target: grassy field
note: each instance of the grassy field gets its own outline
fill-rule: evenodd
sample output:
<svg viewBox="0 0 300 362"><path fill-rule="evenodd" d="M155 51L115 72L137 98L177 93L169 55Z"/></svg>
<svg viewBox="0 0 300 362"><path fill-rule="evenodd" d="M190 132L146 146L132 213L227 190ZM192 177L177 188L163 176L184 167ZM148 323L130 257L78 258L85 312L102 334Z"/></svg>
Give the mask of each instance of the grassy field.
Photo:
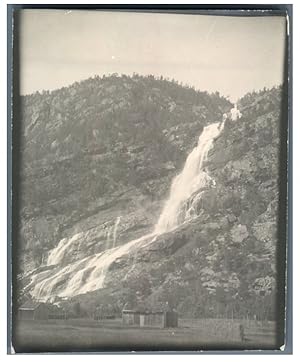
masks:
<svg viewBox="0 0 300 362"><path fill-rule="evenodd" d="M240 321L236 320L217 319L193 320L181 319L177 328L160 329L156 328L142 328L122 325L121 319L101 321L83 319L74 319L72 320L26 321L18 321L14 333L13 344L16 352L43 352L84 351L145 351L182 350L237 349L275 349L276 344L275 331L275 324L271 322L263 323L252 321L243 322L246 340L241 342L239 331Z"/></svg>

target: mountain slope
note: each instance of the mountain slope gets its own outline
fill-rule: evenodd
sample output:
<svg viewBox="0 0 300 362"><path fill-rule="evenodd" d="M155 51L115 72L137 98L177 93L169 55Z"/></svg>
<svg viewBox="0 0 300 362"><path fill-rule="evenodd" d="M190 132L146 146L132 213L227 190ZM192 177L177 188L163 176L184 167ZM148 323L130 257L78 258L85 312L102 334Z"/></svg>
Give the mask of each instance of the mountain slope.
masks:
<svg viewBox="0 0 300 362"><path fill-rule="evenodd" d="M84 312L88 313L99 306L108 312L120 312L125 303L141 307L159 308L174 307L184 316L245 316L274 319L276 287L276 259L279 165L279 138L281 87L256 93L248 94L238 102L242 116L237 121L228 117L219 136L215 139L202 168L214 182L194 192L181 207L194 213L192 218L175 229L156 236L142 245L138 242L133 249L121 255L110 264L104 275L99 274L100 289L73 297L72 301L80 301ZM85 259L113 246L117 246L151 233L161 211L175 174L181 171L187 156L193 148L204 126L222 120L222 114L228 112L232 105L217 95L210 96L205 93L197 93L190 89L183 89L175 84L150 78L114 78L109 78L109 85L139 84L139 97L134 98L129 111L120 112L109 131L101 123L96 144L109 144L103 153L94 153L92 143L83 137L75 142L81 148L64 150L64 142L59 142L56 151L51 151L52 137L49 132L49 150L40 152L41 158L27 164L35 180L42 181L34 186L40 193L31 194L24 192L24 224L23 235L26 254L31 261L23 264L30 270L33 264L40 269L32 273L34 281L29 290L45 275L52 275L56 269L63 275L54 286L58 291L72 276L72 265L81 269ZM46 237L37 258L31 254L38 243L32 235L33 224L40 238L42 230ZM49 182L49 176L40 170L48 170L51 156L55 167L55 176L62 176L58 183ZM58 245L59 240L62 245L47 259L54 260L55 265L41 266L41 255L47 256L49 250ZM192 106L187 98L174 96L172 89L198 99ZM103 188L93 199L92 192L104 178ZM132 126L133 108L140 114ZM159 98L151 98L153 91L148 82L155 84L154 94L159 94ZM165 109L171 93L175 104ZM73 131L69 119L64 124L69 124L66 139ZM95 80L88 80L89 94L94 94L91 90ZM49 220L60 227L55 234ZM146 114L141 111L151 105L153 109ZM76 114L86 112L86 107L81 107ZM74 98L77 94L79 85L74 85ZM24 191L29 185L28 180L25 176ZM46 228L41 227L44 218L48 223ZM116 96L118 88L113 88L112 97ZM57 209L49 209L49 203L56 205ZM88 129L91 116L84 123ZM90 273L97 264L90 264ZM60 152L67 156L60 160ZM61 169L57 164L70 167ZM97 177L92 178L94 167ZM108 113L111 121L114 113ZM71 179L65 179L68 171ZM108 80L95 79L100 83ZM156 125L148 128L149 122ZM24 279L25 286L28 281L29 277Z"/></svg>

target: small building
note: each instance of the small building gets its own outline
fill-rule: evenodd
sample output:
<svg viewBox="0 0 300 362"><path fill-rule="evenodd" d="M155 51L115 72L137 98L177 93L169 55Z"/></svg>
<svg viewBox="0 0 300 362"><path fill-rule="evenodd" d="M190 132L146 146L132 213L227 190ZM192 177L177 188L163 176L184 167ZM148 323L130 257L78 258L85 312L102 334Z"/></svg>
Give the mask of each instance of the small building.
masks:
<svg viewBox="0 0 300 362"><path fill-rule="evenodd" d="M146 311L130 310L122 310L122 316L123 324L128 325L136 325L142 327L165 328L173 328L178 327L178 314L173 311L154 311L144 310Z"/></svg>
<svg viewBox="0 0 300 362"><path fill-rule="evenodd" d="M123 324L128 325L140 325L140 312L135 310L124 309L122 312L122 318Z"/></svg>
<svg viewBox="0 0 300 362"><path fill-rule="evenodd" d="M24 320L46 320L48 319L49 311L48 307L45 303L39 302L26 301L18 310L18 315L19 319Z"/></svg>
<svg viewBox="0 0 300 362"><path fill-rule="evenodd" d="M165 313L162 311L158 311L154 312L146 311L147 312L142 312L140 315L140 327L153 327L164 328L165 326Z"/></svg>
<svg viewBox="0 0 300 362"><path fill-rule="evenodd" d="M178 315L176 312L172 311L163 312L163 311L147 311L140 314L140 326L143 327L148 327L167 328L171 328L178 327Z"/></svg>

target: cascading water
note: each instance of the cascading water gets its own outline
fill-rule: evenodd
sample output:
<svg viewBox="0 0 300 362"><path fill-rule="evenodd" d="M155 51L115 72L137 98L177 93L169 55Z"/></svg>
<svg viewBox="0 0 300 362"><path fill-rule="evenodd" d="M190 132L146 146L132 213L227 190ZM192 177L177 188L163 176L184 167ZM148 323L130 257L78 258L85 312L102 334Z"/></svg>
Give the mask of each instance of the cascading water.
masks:
<svg viewBox="0 0 300 362"><path fill-rule="evenodd" d="M49 254L47 261L47 265L52 265L59 264L63 258L64 256L68 251L69 246L80 237L80 233L78 233L68 240L65 238L60 241L56 248L53 249Z"/></svg>
<svg viewBox="0 0 300 362"><path fill-rule="evenodd" d="M108 250L110 247L110 241L111 231L111 227L108 227L106 241L105 250Z"/></svg>
<svg viewBox="0 0 300 362"><path fill-rule="evenodd" d="M119 217L117 217L114 227L113 234L113 248L115 248L117 237L118 226L119 226L121 219L120 215Z"/></svg>
<svg viewBox="0 0 300 362"><path fill-rule="evenodd" d="M153 234L149 234L137 239L129 242L116 248L108 250L75 262L64 267L56 271L48 270L34 276L31 281L31 285L35 285L31 294L34 298L41 301L46 300L54 296L69 297L80 294L99 289L103 287L106 272L111 264L117 259L129 252L135 245L148 241L155 235Z"/></svg>
<svg viewBox="0 0 300 362"><path fill-rule="evenodd" d="M214 123L204 128L199 138L197 147L195 147L189 155L184 166L183 170L174 180L171 187L170 196L163 209L155 228L155 233L160 234L171 230L177 227L182 221L186 220L186 214L182 220L180 220L181 210L182 204L191 197L194 192L207 185L213 179L202 169L203 163L206 160L208 152L212 146L214 139L219 135L223 128L223 123Z"/></svg>
<svg viewBox="0 0 300 362"><path fill-rule="evenodd" d="M188 156L182 172L176 176L171 186L170 195L164 206L153 232L123 245L115 247L118 227L120 223L120 217L117 218L113 230L113 247L97 254L75 262L57 270L49 270L33 276L30 285L34 285L31 295L37 299L46 300L54 296L69 297L102 288L104 284L106 273L112 263L124 255L129 253L133 248L136 252L140 247L156 240L157 236L174 229L193 216L192 207L186 209L186 203L197 190L198 192L197 198L201 197L201 189L216 182L203 170L203 164L206 159L215 139L223 129L224 122L209 125L205 127L199 137L198 144ZM63 238L56 248L52 250L48 258L48 265L58 264L61 257L67 249L73 238L77 238L77 234L67 242ZM109 240L112 230L108 230L107 239Z"/></svg>
<svg viewBox="0 0 300 362"><path fill-rule="evenodd" d="M239 120L237 119L241 118L242 115L240 111L238 110L237 105L236 103L234 106L235 107L231 109L230 114L231 112L230 118L234 121Z"/></svg>
<svg viewBox="0 0 300 362"><path fill-rule="evenodd" d="M107 228L106 239L105 250L107 250L115 247L117 238L118 227L120 223L121 219L120 215L119 217L117 217L115 222L114 225L111 226ZM112 236L112 240L111 239L111 234ZM111 243L111 241L112 242L112 246Z"/></svg>

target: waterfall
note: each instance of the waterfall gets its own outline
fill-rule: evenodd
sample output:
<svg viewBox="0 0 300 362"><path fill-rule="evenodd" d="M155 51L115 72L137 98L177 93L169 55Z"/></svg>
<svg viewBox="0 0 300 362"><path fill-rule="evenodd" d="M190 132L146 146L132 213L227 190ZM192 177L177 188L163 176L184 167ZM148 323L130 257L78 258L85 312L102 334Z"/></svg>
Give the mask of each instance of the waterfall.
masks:
<svg viewBox="0 0 300 362"><path fill-rule="evenodd" d="M121 219L120 215L119 217L117 217L114 227L113 234L113 248L115 248L117 236L118 227Z"/></svg>
<svg viewBox="0 0 300 362"><path fill-rule="evenodd" d="M110 241L111 231L111 227L108 227L107 234L106 242L105 246L105 250L108 250L110 247Z"/></svg>
<svg viewBox="0 0 300 362"><path fill-rule="evenodd" d="M73 250L79 250L82 243L82 238L84 237L84 233L78 233L70 238L65 238L61 239L57 246L49 252L46 262L46 265L50 266L51 265L55 265L61 263L65 257L70 251L71 247L73 247ZM113 247L114 248L116 244L118 228L121 218L120 216L116 218L114 225L107 227L105 247L105 251ZM74 246L79 240L79 244L75 249ZM112 235L112 240L111 238Z"/></svg>
<svg viewBox="0 0 300 362"><path fill-rule="evenodd" d="M187 159L183 168L182 172L175 177L172 183L169 197L166 201L153 232L142 237L131 241L121 246L115 247L118 228L121 218L117 218L114 225L113 230L110 229L107 234L107 244L110 240L111 234L113 232L113 248L108 248L103 252L93 255L67 265L67 266L48 271L42 275L38 274L32 277L31 284L35 286L32 291L32 296L41 300L46 300L54 296L69 297L98 289L103 288L106 274L110 266L118 259L134 250L133 267L136 261L137 251L138 249L156 240L157 236L174 229L183 223L191 219L195 213L193 203L200 200L203 189L206 187L215 185L215 181L210 177L203 167L204 163L216 137L221 133L224 125L224 120L223 122L211 124L205 127L199 137L197 146L192 150ZM69 245L78 235L73 236L68 242L64 238L50 254L48 260L48 265L57 264L67 250ZM191 205L187 208L187 202L191 200Z"/></svg>
<svg viewBox="0 0 300 362"><path fill-rule="evenodd" d="M53 249L49 254L47 261L47 265L54 265L60 263L64 257L67 253L70 245L79 238L81 234L79 233L78 233L68 240L67 238L63 238L59 243L56 248Z"/></svg>
<svg viewBox="0 0 300 362"><path fill-rule="evenodd" d="M181 212L181 207L185 201L186 201L192 196L195 191L197 191L211 182L213 182L210 176L203 169L203 163L206 159L207 155L213 144L214 139L219 135L223 128L224 123L215 123L205 127L200 135L197 146L192 151L187 158L186 162L182 171L173 181L171 187L170 195L157 222L155 229L155 233L160 234L171 230L177 227L181 222L180 218ZM186 220L186 216L185 214L182 221Z"/></svg>
<svg viewBox="0 0 300 362"><path fill-rule="evenodd" d="M230 118L234 121L239 120L237 119L241 118L242 115L240 111L238 110L237 105L236 103L234 106L235 107L231 109L230 114Z"/></svg>
<svg viewBox="0 0 300 362"><path fill-rule="evenodd" d="M41 301L46 301L53 296L66 297L71 297L75 295L82 294L95 290L103 288L106 273L110 265L116 260L129 252L134 247L147 241L151 240L154 234L149 234L129 242L116 248L107 250L102 252L75 262L57 270L48 270L34 276L30 283L35 286L34 287L31 293L34 298Z"/></svg>

